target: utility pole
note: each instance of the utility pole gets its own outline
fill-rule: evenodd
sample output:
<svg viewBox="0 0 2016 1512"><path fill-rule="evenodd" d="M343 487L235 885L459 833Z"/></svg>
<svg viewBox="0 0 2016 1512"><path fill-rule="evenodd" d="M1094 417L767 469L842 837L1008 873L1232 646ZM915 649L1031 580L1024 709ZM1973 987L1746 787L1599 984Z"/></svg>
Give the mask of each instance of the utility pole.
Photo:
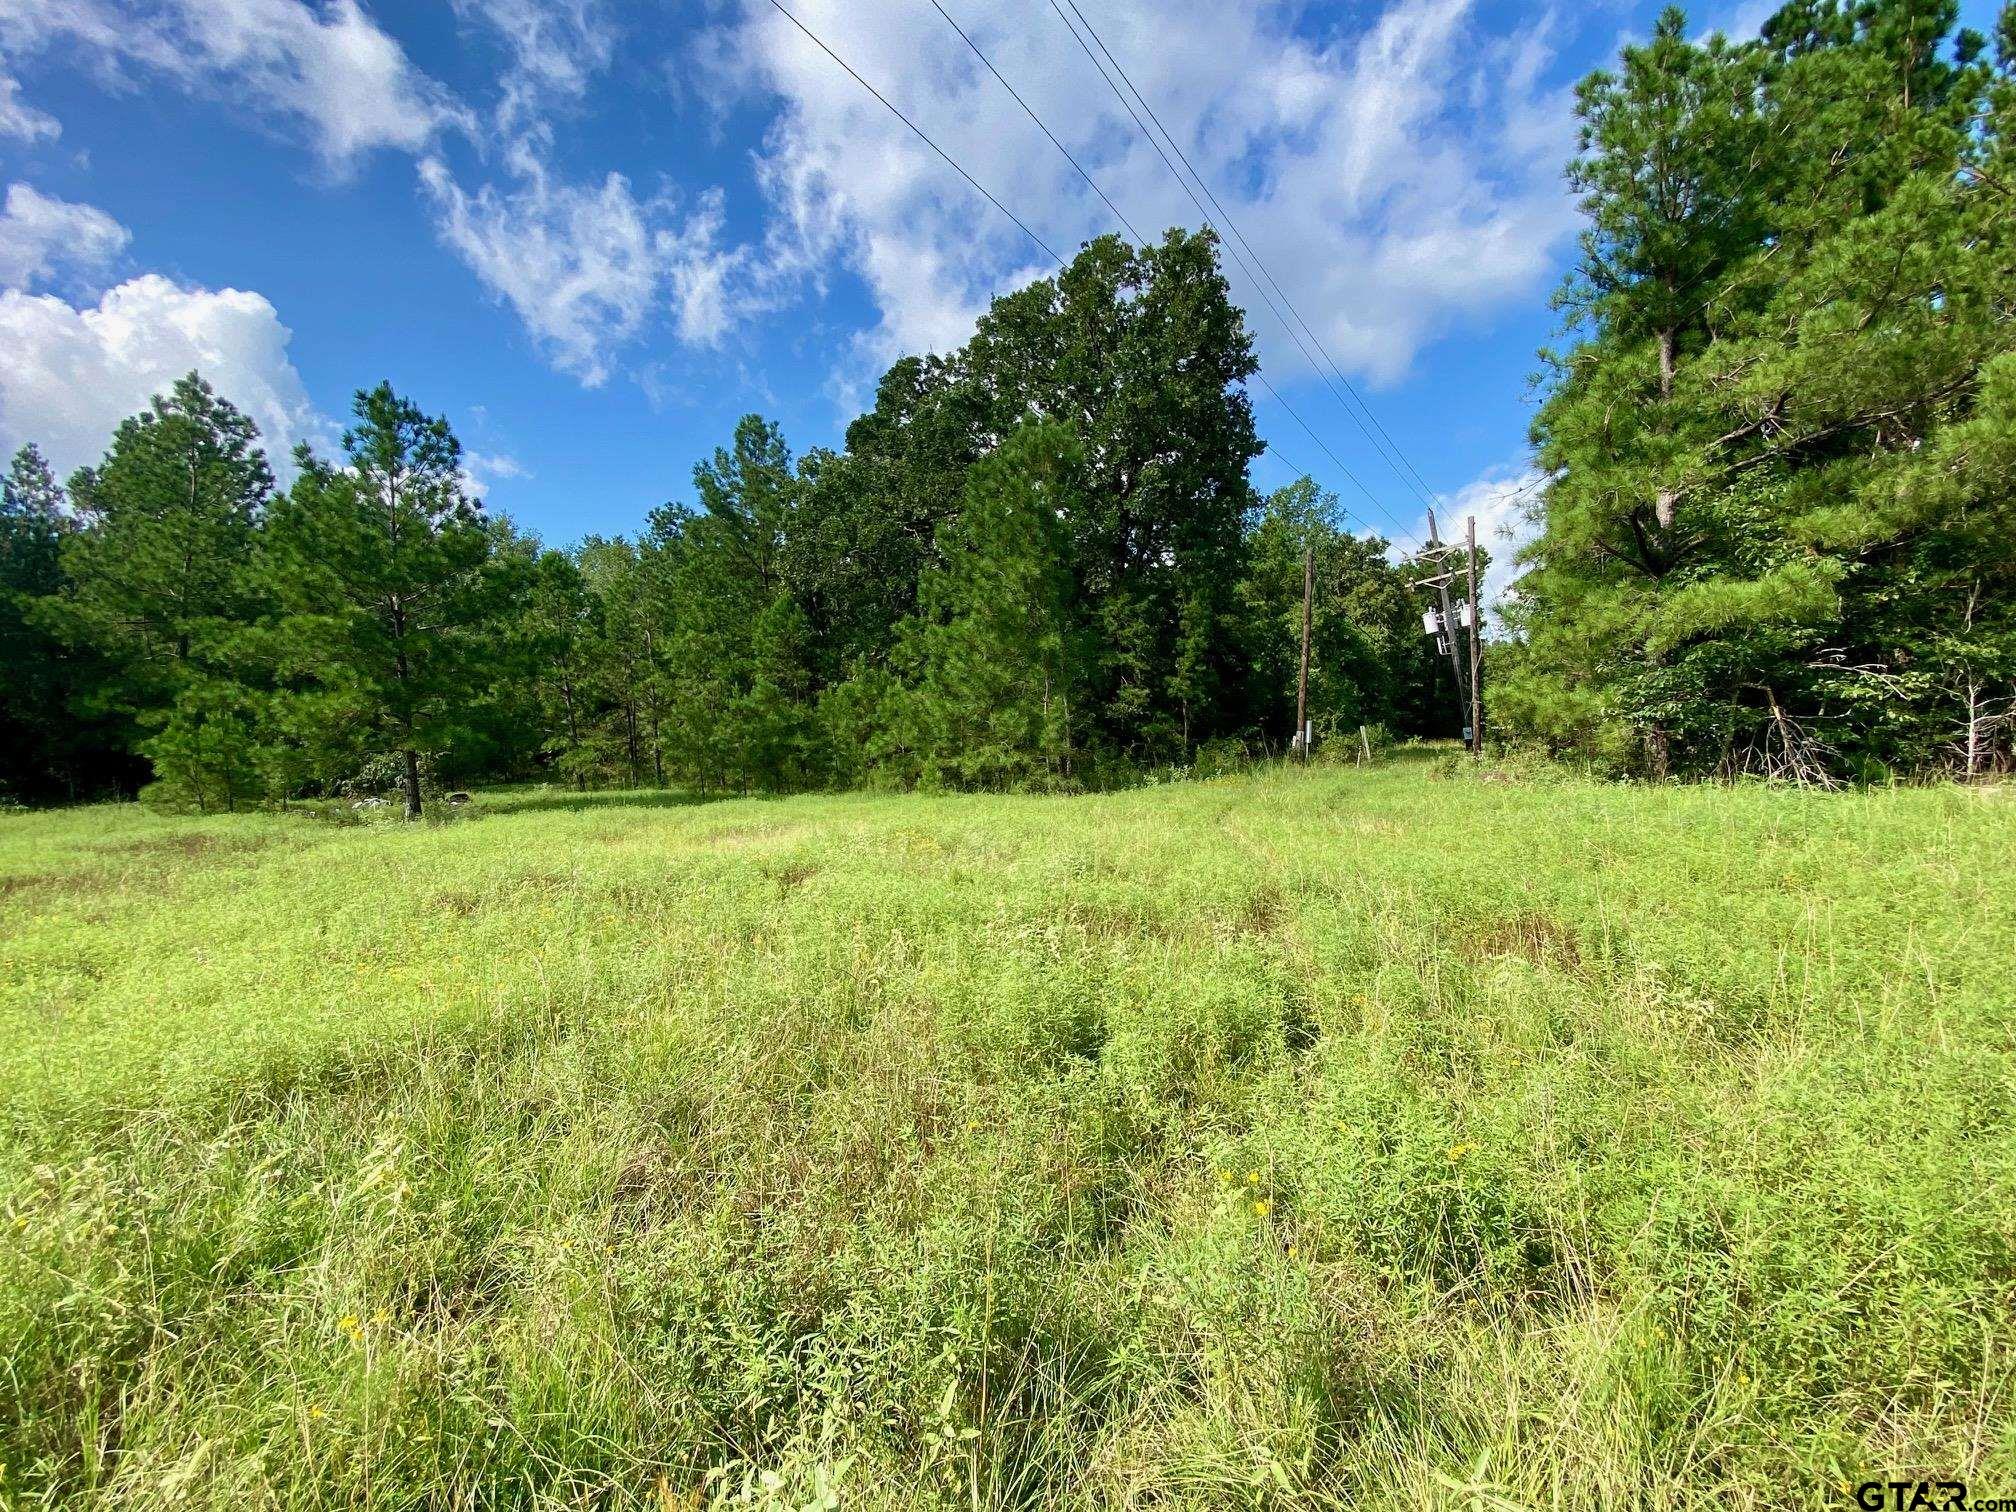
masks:
<svg viewBox="0 0 2016 1512"><path fill-rule="evenodd" d="M1450 574L1444 570L1443 553L1433 508L1429 508L1426 514L1429 550L1436 560L1437 574L1433 584L1437 590L1442 628L1442 639L1448 650L1458 703L1459 725L1468 713L1468 698L1460 653L1457 648L1455 637L1456 626L1448 586Z"/></svg>
<svg viewBox="0 0 2016 1512"><path fill-rule="evenodd" d="M1307 697L1310 656L1313 592L1313 548L1305 545L1304 562L1304 596L1302 616L1300 666L1298 689L1296 742L1299 747L1302 761L1306 764L1310 758L1310 728L1307 713Z"/></svg>
<svg viewBox="0 0 2016 1512"><path fill-rule="evenodd" d="M1466 522L1467 552L1468 639L1470 673L1470 706L1473 756L1481 759L1482 737L1480 626L1481 616L1477 580L1477 551L1475 518L1471 515Z"/></svg>

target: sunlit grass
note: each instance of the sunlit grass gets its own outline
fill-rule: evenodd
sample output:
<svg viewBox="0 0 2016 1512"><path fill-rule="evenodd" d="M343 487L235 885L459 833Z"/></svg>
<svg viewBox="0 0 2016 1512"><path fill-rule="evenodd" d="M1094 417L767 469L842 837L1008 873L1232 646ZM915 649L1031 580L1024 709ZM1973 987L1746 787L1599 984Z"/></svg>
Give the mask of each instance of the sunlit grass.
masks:
<svg viewBox="0 0 2016 1512"><path fill-rule="evenodd" d="M1482 780L1407 761L1073 799L846 797L691 804L657 795L488 794L454 823L339 827L299 816L167 821L124 807L0 819L0 1502L692 1505L696 1499L852 1504L1840 1505L1842 1481L1918 1472L2016 1488L2011 1405L2016 1281L2015 800L1941 789L1840 795Z"/></svg>

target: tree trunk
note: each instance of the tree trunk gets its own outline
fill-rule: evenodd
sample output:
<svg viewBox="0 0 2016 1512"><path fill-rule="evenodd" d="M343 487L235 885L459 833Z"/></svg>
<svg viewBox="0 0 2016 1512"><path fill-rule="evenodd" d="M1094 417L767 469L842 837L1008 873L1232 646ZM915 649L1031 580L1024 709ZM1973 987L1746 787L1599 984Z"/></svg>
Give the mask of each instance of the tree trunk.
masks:
<svg viewBox="0 0 2016 1512"><path fill-rule="evenodd" d="M569 752L578 759L580 739L572 688L570 679L563 678L560 685L567 719L569 735ZM574 776L577 791L586 793L585 773L577 766Z"/></svg>
<svg viewBox="0 0 2016 1512"><path fill-rule="evenodd" d="M1662 403L1670 403L1675 375L1675 357L1676 331L1669 327L1658 331L1659 378ZM1675 513L1675 495L1673 489L1663 486L1656 491L1654 513L1661 530L1671 528ZM1670 276L1667 281L1670 291L1671 283Z"/></svg>
<svg viewBox="0 0 2016 1512"><path fill-rule="evenodd" d="M1307 699L1311 652L1313 585L1313 547L1304 546L1304 593L1302 609L1295 746L1299 748L1302 762L1306 765L1310 758L1308 736Z"/></svg>
<svg viewBox="0 0 2016 1512"><path fill-rule="evenodd" d="M1970 782L1978 775L1980 752L1979 689L1976 680L1970 676L1967 688L1967 724L1965 750L1966 777Z"/></svg>
<svg viewBox="0 0 2016 1512"><path fill-rule="evenodd" d="M1645 738L1648 762L1652 776L1657 780L1665 780L1670 774L1670 743L1668 733L1662 726L1654 726L1646 732Z"/></svg>
<svg viewBox="0 0 2016 1512"><path fill-rule="evenodd" d="M629 785L633 790L640 786L638 726L634 690L626 695L626 741Z"/></svg>
<svg viewBox="0 0 2016 1512"><path fill-rule="evenodd" d="M422 807L420 771L417 752L410 748L402 751L404 766L405 817L409 821L416 821L421 817Z"/></svg>

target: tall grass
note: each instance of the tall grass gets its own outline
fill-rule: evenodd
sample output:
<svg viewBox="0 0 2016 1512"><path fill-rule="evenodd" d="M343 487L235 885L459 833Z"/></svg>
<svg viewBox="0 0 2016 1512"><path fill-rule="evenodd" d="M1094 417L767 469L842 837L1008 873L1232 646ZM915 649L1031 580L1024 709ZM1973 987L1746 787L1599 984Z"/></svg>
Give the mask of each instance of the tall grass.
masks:
<svg viewBox="0 0 2016 1512"><path fill-rule="evenodd" d="M1837 795L1482 781L1407 762L1368 771L1287 772L1087 799L851 797L687 805L650 794L484 798L453 824L335 828L297 817L167 820L116 807L0 819L0 1500L114 1505L1717 1506L1841 1505L1843 1482L1921 1474L2016 1492L2016 1042L2016 800L1950 789Z"/></svg>

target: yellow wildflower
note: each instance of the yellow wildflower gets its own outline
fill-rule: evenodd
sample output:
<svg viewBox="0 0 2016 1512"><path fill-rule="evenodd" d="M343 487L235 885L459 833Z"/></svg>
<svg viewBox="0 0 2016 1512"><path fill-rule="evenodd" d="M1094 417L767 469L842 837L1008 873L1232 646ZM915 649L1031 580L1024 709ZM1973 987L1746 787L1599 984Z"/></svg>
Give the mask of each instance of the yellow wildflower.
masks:
<svg viewBox="0 0 2016 1512"><path fill-rule="evenodd" d="M1253 1209L1256 1215L1263 1217L1267 1216L1271 1210L1271 1203L1262 1200L1254 1202Z"/></svg>
<svg viewBox="0 0 2016 1512"><path fill-rule="evenodd" d="M1450 1147L1446 1153L1449 1160L1457 1162L1475 1151L1480 1147L1474 1142L1462 1142Z"/></svg>

